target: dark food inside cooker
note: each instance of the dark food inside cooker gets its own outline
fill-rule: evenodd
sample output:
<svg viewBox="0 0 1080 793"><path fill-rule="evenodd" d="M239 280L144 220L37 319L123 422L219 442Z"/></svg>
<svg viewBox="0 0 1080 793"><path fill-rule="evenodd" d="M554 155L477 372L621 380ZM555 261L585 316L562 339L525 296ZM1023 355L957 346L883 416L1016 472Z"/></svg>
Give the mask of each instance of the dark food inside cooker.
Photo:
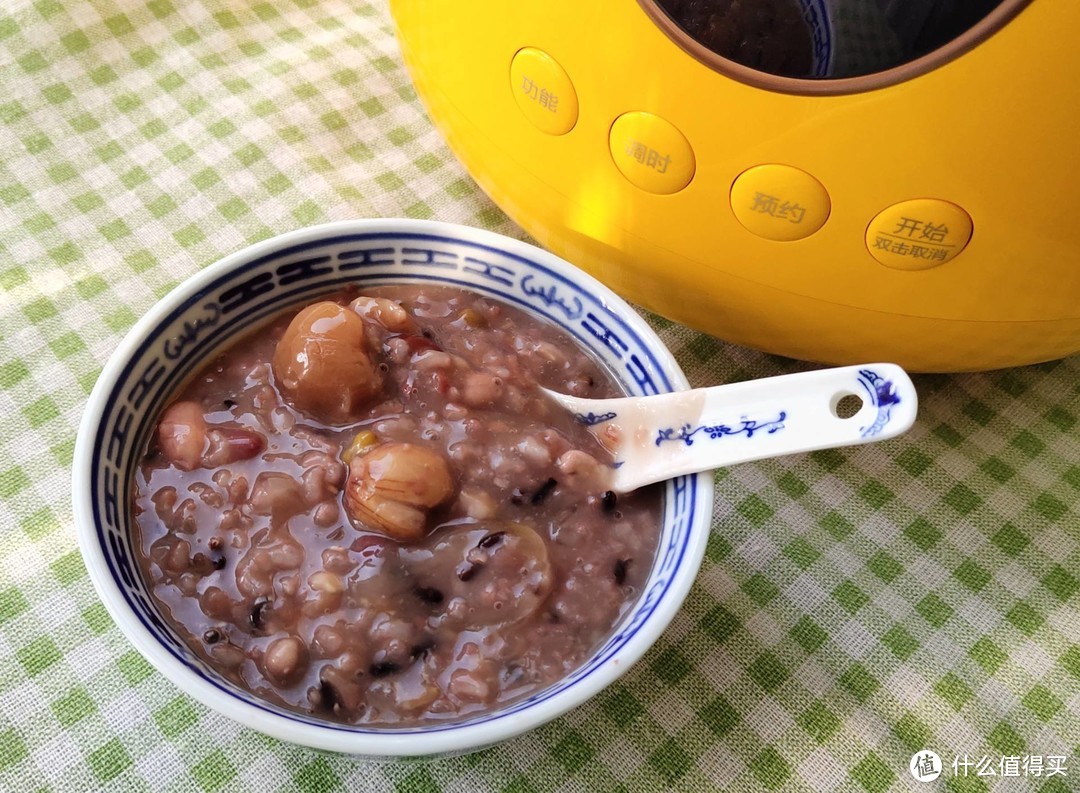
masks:
<svg viewBox="0 0 1080 793"><path fill-rule="evenodd" d="M803 76L811 74L813 62L811 33L796 0L659 0L658 5L695 40L714 52L762 72L786 76Z"/></svg>
<svg viewBox="0 0 1080 793"><path fill-rule="evenodd" d="M395 725L459 718L490 710L554 683L587 659L641 592L658 542L661 498L657 488L617 497L604 488L611 457L578 421L538 393L538 384L580 396L617 396L611 377L563 332L505 304L449 287L395 286L335 295L281 317L210 362L165 409L137 474L134 505L140 566L162 611L192 648L223 675L271 702L342 722Z"/></svg>
<svg viewBox="0 0 1080 793"><path fill-rule="evenodd" d="M718 55L762 73L793 78L845 78L872 74L907 63L948 45L999 9L1022 8L1022 0L817 0L652 0L689 38ZM815 64L814 43L818 38L832 42L824 47L824 62ZM809 22L811 18L817 21L817 32Z"/></svg>

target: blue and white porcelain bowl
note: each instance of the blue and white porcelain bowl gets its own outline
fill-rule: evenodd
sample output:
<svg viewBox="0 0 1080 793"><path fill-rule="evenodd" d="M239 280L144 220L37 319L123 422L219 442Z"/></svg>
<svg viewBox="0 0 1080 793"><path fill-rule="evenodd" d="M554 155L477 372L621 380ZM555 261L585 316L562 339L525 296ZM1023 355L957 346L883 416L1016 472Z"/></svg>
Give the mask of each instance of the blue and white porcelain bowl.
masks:
<svg viewBox="0 0 1080 793"><path fill-rule="evenodd" d="M521 307L564 328L611 370L631 395L687 389L685 377L659 338L629 305L593 278L553 255L528 244L477 229L434 222L406 220L357 220L322 225L287 233L228 256L181 284L139 321L112 355L89 400L77 440L74 468L74 505L80 547L94 584L113 619L138 650L175 685L204 704L248 726L287 741L328 750L382 757L471 751L511 737L559 716L602 690L642 656L669 623L685 597L700 566L711 521L713 486L710 474L680 477L666 484L662 531L657 557L640 598L590 660L559 683L497 711L453 723L398 729L340 725L276 707L232 685L213 671L176 636L154 606L134 560L130 510L133 473L159 411L178 387L217 352L286 308L303 304L347 284L436 283L462 286Z"/></svg>

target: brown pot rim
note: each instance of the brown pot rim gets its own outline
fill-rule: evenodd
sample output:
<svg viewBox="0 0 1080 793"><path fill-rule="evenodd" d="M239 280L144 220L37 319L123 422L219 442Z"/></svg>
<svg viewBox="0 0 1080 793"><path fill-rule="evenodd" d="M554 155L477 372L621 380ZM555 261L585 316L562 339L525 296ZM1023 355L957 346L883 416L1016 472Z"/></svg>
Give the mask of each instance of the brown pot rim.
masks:
<svg viewBox="0 0 1080 793"><path fill-rule="evenodd" d="M981 20L956 37L939 47L915 59L875 73L842 78L799 78L776 75L760 71L719 55L693 38L668 16L655 0L638 0L639 5L656 25L683 50L700 62L717 72L748 85L780 93L818 96L861 93L889 86L915 78L949 62L972 49L1002 28L1033 0L1004 0Z"/></svg>

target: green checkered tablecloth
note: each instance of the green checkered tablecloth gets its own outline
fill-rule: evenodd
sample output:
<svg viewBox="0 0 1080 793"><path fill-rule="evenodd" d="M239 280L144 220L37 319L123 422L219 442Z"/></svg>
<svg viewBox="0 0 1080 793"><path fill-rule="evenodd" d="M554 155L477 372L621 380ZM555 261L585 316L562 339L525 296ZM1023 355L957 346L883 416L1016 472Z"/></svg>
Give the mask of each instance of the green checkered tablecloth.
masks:
<svg viewBox="0 0 1080 793"><path fill-rule="evenodd" d="M151 669L114 626L96 597L75 544L69 480L77 421L101 366L131 323L179 281L245 244L310 223L363 216L430 217L523 235L474 185L427 120L402 66L386 7L354 0L5 0L0 24L0 790L315 791L394 789L404 791L693 790L880 791L1080 790L1080 358L994 373L915 378L923 400L918 425L900 441L745 465L718 472L718 501L706 562L688 600L660 642L620 681L580 709L523 737L476 754L425 762L377 763L286 745L246 729L192 701ZM653 317L695 386L777 374L808 367L723 343ZM935 750L946 770L934 784L917 784L907 768L914 753Z"/></svg>

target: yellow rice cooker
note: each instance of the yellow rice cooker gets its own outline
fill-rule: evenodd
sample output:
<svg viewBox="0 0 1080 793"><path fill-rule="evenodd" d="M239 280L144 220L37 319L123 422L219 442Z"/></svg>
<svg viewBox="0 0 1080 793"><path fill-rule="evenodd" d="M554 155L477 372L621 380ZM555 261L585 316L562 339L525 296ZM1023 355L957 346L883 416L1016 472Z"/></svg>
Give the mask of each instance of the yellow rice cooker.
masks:
<svg viewBox="0 0 1080 793"><path fill-rule="evenodd" d="M725 339L789 356L839 364L886 358L923 372L995 368L1058 358L1080 350L1080 48L1080 2L1049 0L617 0L602 3L526 0L512 2L391 0L402 50L419 94L449 144L486 192L538 241L649 309Z"/></svg>

